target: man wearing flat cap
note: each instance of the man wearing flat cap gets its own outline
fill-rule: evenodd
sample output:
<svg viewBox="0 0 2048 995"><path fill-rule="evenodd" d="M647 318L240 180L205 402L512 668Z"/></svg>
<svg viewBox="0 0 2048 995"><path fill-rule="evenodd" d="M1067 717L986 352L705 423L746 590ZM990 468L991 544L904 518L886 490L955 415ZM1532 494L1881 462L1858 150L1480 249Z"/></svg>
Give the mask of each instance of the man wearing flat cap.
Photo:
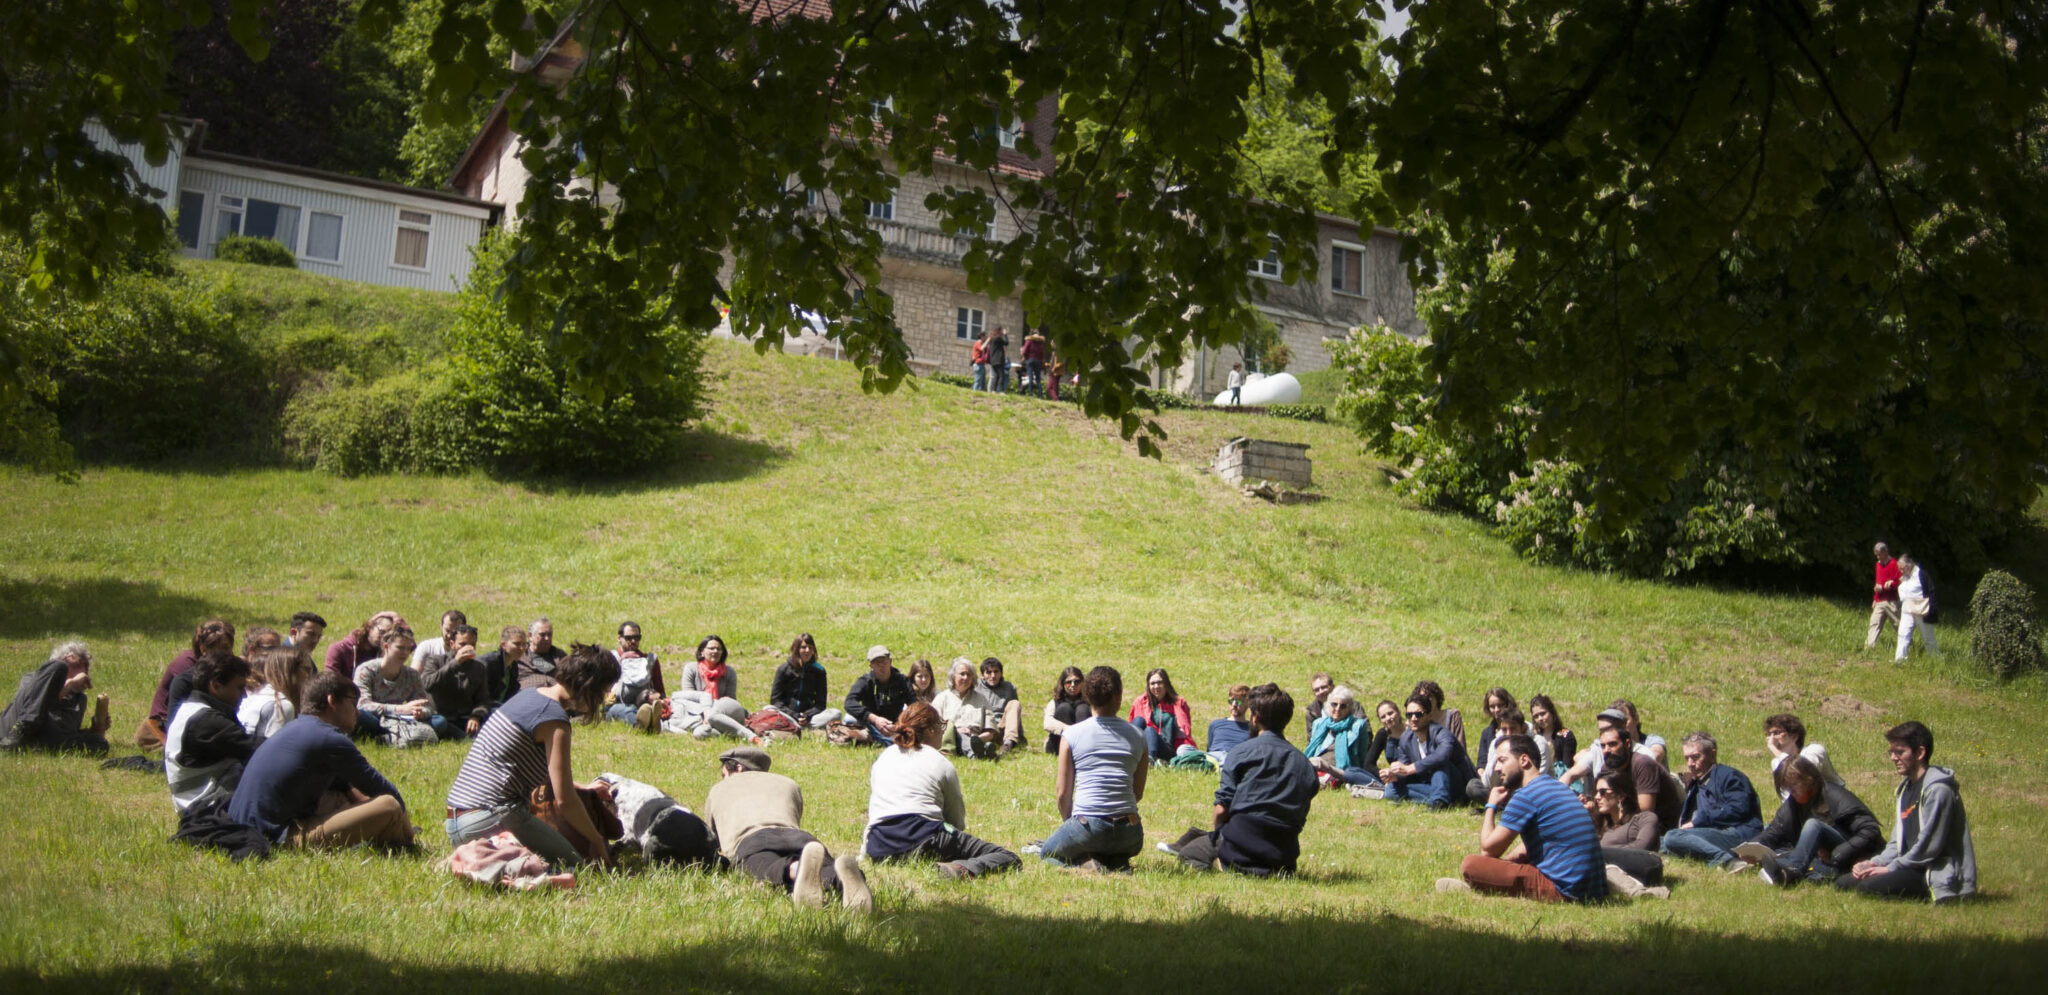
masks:
<svg viewBox="0 0 2048 995"><path fill-rule="evenodd" d="M702 816L716 838L721 855L756 878L784 889L797 905L823 907L828 892L838 894L844 906L864 911L872 908L872 898L863 873L853 853L843 854L835 861L822 843L800 828L803 805L800 787L790 778L770 771L771 757L758 747L740 746L719 754L722 776L707 795Z"/></svg>

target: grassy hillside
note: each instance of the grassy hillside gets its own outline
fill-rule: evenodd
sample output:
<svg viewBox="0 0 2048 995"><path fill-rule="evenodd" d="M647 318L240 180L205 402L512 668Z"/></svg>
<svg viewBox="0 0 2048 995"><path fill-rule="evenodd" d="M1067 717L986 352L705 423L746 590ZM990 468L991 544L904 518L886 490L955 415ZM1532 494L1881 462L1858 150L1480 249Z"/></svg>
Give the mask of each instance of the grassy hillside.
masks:
<svg viewBox="0 0 2048 995"><path fill-rule="evenodd" d="M1663 991L1837 983L1871 987L2009 984L2043 962L2048 875L2020 851L2048 833L2042 762L2043 681L1990 685L1953 655L1898 666L1859 651L1864 615L1853 590L1834 600L1664 586L1524 565L1474 524L1417 510L1390 496L1344 429L1216 411L1168 414L1169 458L1149 461L1067 407L934 386L866 397L849 366L713 345L714 411L677 467L652 477L527 486L474 477L341 479L302 472L91 472L75 487L7 473L13 513L0 522L0 678L19 676L65 635L92 641L97 685L114 697L117 735L139 722L157 674L202 617L275 625L300 608L323 612L337 637L376 609L397 608L424 632L451 605L486 630L548 614L561 642L603 640L628 617L672 660L709 632L726 638L750 706L795 633L814 632L838 688L851 683L866 645L887 643L901 659L999 656L1035 705L1061 667L1168 668L1205 728L1231 682L1273 679L1303 695L1311 672L1328 669L1370 702L1436 678L1475 729L1486 687L1553 695L1583 737L1611 697L1634 697L1655 733L1714 730L1728 760L1768 785L1760 718L1785 708L1801 713L1859 795L1886 813L1892 784L1880 730L1907 717L1927 721L1964 788L1987 898L1963 908L1871 904L1678 866L1671 902L1554 909L1431 890L1475 844L1476 820L1324 794L1308 826L1301 876L1277 883L1187 874L1150 852L1131 878L1083 879L1035 865L1003 879L952 885L921 866L879 869L874 918L801 911L736 877L665 872L630 878L588 876L574 893L494 896L454 883L432 867L448 850L437 816L465 747L371 751L424 824L422 857L290 855L243 867L166 842L175 824L161 780L65 758L3 757L0 986L108 989L418 986L437 990L582 985L631 990L1082 989L1269 987L1290 990L1380 988L1403 977L1450 987L1578 988L1618 972ZM1056 825L1050 759L1035 753L997 763L962 763L972 831L1013 848ZM578 776L617 769L697 804L714 776L717 745L608 727L576 730ZM806 786L806 824L836 850L858 839L870 755L806 741L776 748L776 765ZM1204 471L1218 444L1242 434L1310 444L1323 503L1282 508L1243 498ZM1213 776L1159 771L1142 807L1150 841L1206 821Z"/></svg>

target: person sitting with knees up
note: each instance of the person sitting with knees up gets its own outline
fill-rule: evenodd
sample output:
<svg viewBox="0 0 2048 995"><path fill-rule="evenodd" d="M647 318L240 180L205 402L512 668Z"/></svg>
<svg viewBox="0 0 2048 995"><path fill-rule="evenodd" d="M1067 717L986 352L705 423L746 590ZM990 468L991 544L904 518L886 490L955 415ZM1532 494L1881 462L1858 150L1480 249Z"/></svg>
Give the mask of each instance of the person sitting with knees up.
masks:
<svg viewBox="0 0 2048 995"><path fill-rule="evenodd" d="M802 633L793 640L786 660L773 674L769 704L801 726L823 729L844 717L844 711L829 706L830 691L827 670L818 655L815 641L811 633Z"/></svg>
<svg viewBox="0 0 2048 995"><path fill-rule="evenodd" d="M948 686L937 695L931 706L946 724L942 741L946 749L963 756L990 758L998 756L1002 734L1001 726L1003 705L977 680L973 663L964 656L955 659L949 669Z"/></svg>
<svg viewBox="0 0 2048 995"><path fill-rule="evenodd" d="M1045 753L1057 755L1063 734L1067 728L1088 718L1091 714L1082 691L1084 675L1078 667L1068 666L1062 670L1056 682L1052 697L1047 703L1042 721L1042 727L1047 734Z"/></svg>
<svg viewBox="0 0 2048 995"><path fill-rule="evenodd" d="M644 732L659 732L663 708L669 702L658 657L641 651L642 630L638 623L629 620L621 623L617 631L617 649L611 654L621 667L621 676L610 692L605 715L611 720L631 724Z"/></svg>
<svg viewBox="0 0 2048 995"><path fill-rule="evenodd" d="M1952 769L1931 765L1933 736L1924 724L1910 720L1886 731L1890 759L1901 778L1895 797L1893 838L1878 855L1854 865L1851 873L1836 878L1836 887L1870 896L1930 898L1938 905L1976 894L1976 873L1973 839Z"/></svg>
<svg viewBox="0 0 2048 995"><path fill-rule="evenodd" d="M895 719L913 698L910 683L901 672L894 668L892 654L885 646L875 645L866 652L869 670L856 679L843 703L854 741L874 745L885 745L893 740Z"/></svg>
<svg viewBox="0 0 2048 995"><path fill-rule="evenodd" d="M1663 877L1663 860L1656 850L1663 831L1655 812L1642 809L1630 774L1620 770L1606 770L1596 779L1592 797L1594 818L1599 832L1602 858L1607 867L1610 887L1630 896L1648 894L1654 897L1668 897L1668 890L1660 887Z"/></svg>
<svg viewBox="0 0 2048 995"><path fill-rule="evenodd" d="M448 792L446 829L451 846L509 831L526 847L558 869L583 863L585 858L566 837L530 812L527 804L536 787L548 786L562 820L588 843L590 860L604 862L609 850L585 807L572 776L571 715L594 721L619 673L617 660L595 645L577 644L554 668L554 683L545 688L521 690L494 712L476 736Z"/></svg>
<svg viewBox="0 0 2048 995"><path fill-rule="evenodd" d="M0 750L34 749L54 752L74 750L94 755L105 754L110 748L105 734L111 727L108 697L103 694L89 700L91 653L84 642L71 641L58 644L44 663L21 679L16 694L0 717ZM89 725L84 725L88 703L93 705L93 715Z"/></svg>
<svg viewBox="0 0 2048 995"><path fill-rule="evenodd" d="M1608 893L1608 884L1594 821L1572 791L1537 768L1542 758L1531 736L1509 735L1500 738L1505 773L1502 784L1489 791L1479 835L1481 852L1463 858L1460 879L1439 879L1439 890L1473 889L1553 902L1598 900Z"/></svg>
<svg viewBox="0 0 2048 995"><path fill-rule="evenodd" d="M871 768L871 787L863 849L869 859L878 862L920 857L938 861L937 871L951 879L972 878L1015 868L1021 863L1018 854L968 834L964 801L958 771L939 748L946 726L932 705L914 703L906 707L897 720L893 746L884 749Z"/></svg>
<svg viewBox="0 0 2048 995"><path fill-rule="evenodd" d="M791 778L770 772L771 757L758 747L734 747L719 755L721 778L708 792L704 806L704 819L716 838L721 854L729 863L761 881L785 890L797 906L823 907L828 892L837 893L844 907L862 911L872 909L872 896L856 856L845 853L835 859L816 837L800 828L804 805L800 788Z"/></svg>
<svg viewBox="0 0 2048 995"><path fill-rule="evenodd" d="M216 798L231 796L257 744L243 727L237 713L251 669L244 659L222 653L213 653L201 658L191 670L195 688L178 707L166 731L164 766L175 809L181 813Z"/></svg>
<svg viewBox="0 0 2048 995"><path fill-rule="evenodd" d="M420 683L431 700L433 712L441 720L433 726L441 738L472 737L477 734L495 706L495 694L487 667L478 654L478 629L462 623L456 627L441 651L426 656L419 672Z"/></svg>
<svg viewBox="0 0 2048 995"><path fill-rule="evenodd" d="M1178 695L1165 668L1155 668L1147 674L1146 692L1133 701L1127 721L1144 736L1148 755L1154 763L1163 764L1170 762L1182 751L1199 751L1193 742L1191 710L1186 700Z"/></svg>
<svg viewBox="0 0 2048 995"><path fill-rule="evenodd" d="M1748 777L1734 768L1718 762L1716 740L1702 730L1687 735L1681 744L1689 781L1685 794L1678 827L1667 831L1661 845L1662 853L1706 860L1711 868L1726 868L1734 859L1734 847L1758 835L1762 829L1759 799Z"/></svg>
<svg viewBox="0 0 2048 995"><path fill-rule="evenodd" d="M1803 756L1796 756L1775 771L1774 781L1785 798L1772 821L1753 839L1734 848L1737 858L1759 865L1764 880L1787 888L1803 880L1823 883L1851 870L1856 864L1877 854L1883 846L1882 828L1868 808L1842 784L1827 782L1818 767Z"/></svg>
<svg viewBox="0 0 2048 995"><path fill-rule="evenodd" d="M1384 799L1393 802L1419 801L1438 809L1448 807L1460 794L1458 788L1473 778L1473 766L1462 745L1445 726L1429 721L1435 702L1431 695L1418 691L1405 703L1404 712L1408 725L1395 750L1399 757L1378 773L1384 787Z"/></svg>
<svg viewBox="0 0 2048 995"><path fill-rule="evenodd" d="M1002 735L998 755L1007 755L1022 743L1020 696L1014 684L1004 679L1004 666L998 658L988 657L981 662L979 669L983 688L1002 705L998 722Z"/></svg>
<svg viewBox="0 0 2048 995"><path fill-rule="evenodd" d="M414 844L415 833L399 791L370 765L350 739L356 720L359 688L344 674L323 672L306 681L299 704L299 715L258 747L246 766L227 808L230 819L255 828L273 841L301 847L342 847L363 843L402 847Z"/></svg>
<svg viewBox="0 0 2048 995"><path fill-rule="evenodd" d="M1084 677L1083 691L1092 713L1090 718L1069 727L1063 735L1056 773L1056 799L1063 822L1039 847L1039 855L1048 863L1091 871L1128 870L1131 859L1144 849L1143 827L1137 807L1144 794L1148 767L1145 737L1117 714L1122 702L1121 674L1109 667L1096 667Z"/></svg>
<svg viewBox="0 0 2048 995"><path fill-rule="evenodd" d="M1213 808L1214 830L1191 829L1175 845L1161 845L1178 856L1185 865L1199 869L1218 867L1260 877L1295 872L1300 851L1299 838L1317 790L1317 776L1308 759L1284 738L1295 707L1292 697L1271 682L1251 691L1250 712L1254 736L1231 750L1221 768ZM1328 704L1335 706L1338 694L1333 692Z"/></svg>
<svg viewBox="0 0 2048 995"><path fill-rule="evenodd" d="M1305 754L1325 786L1332 788L1346 785L1359 786L1370 789L1383 787L1371 765L1369 750L1372 742L1366 720L1359 713L1355 694L1348 686L1338 685L1327 698L1324 718L1316 720Z"/></svg>

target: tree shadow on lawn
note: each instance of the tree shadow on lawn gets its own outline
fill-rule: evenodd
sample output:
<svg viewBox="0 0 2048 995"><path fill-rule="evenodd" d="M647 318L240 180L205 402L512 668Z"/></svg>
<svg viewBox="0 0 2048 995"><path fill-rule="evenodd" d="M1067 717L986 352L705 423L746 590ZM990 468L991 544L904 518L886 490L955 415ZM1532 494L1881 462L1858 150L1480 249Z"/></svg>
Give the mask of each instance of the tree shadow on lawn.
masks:
<svg viewBox="0 0 2048 995"><path fill-rule="evenodd" d="M1604 984L1662 992L1757 990L2012 990L2041 967L2044 951L2038 942L1986 938L1946 941L1845 934L1816 926L1793 938L1733 937L1684 928L1666 905L1607 905L1582 914L1634 922L1626 938L1560 941L1526 935L1551 909L1510 899L1452 895L1427 922L1391 915L1366 923L1307 914L1285 917L1213 909L1186 920L1142 922L1087 917L1015 915L969 904L936 903L883 911L871 928L834 911L796 913L756 943L708 943L664 949L661 936L635 937L636 953L592 948L548 951L556 970L474 967L487 951L451 951L445 965L423 965L355 948L230 944L181 954L162 967L111 966L75 974L42 974L31 968L0 971L0 990L173 990L177 989L290 990L312 983L323 992L384 988L398 981L413 991L649 991L825 992L942 990L964 992L1187 990L1326 991L1511 989L1583 991ZM1455 921L1454 917L1506 912L1513 924L1497 929ZM872 942L875 930L904 934L883 945ZM508 904L547 898L502 896Z"/></svg>
<svg viewBox="0 0 2048 995"><path fill-rule="evenodd" d="M528 491L549 496L627 495L738 481L769 472L790 458L785 449L766 443L700 428L688 431L677 445L677 455L668 463L638 472L612 475L544 476L519 477L508 480Z"/></svg>
<svg viewBox="0 0 2048 995"><path fill-rule="evenodd" d="M0 579L0 638L21 639L64 633L100 638L119 632L187 632L199 623L215 617L237 620L249 617L249 613L199 598L169 592L158 583L103 577L78 580L36 580Z"/></svg>

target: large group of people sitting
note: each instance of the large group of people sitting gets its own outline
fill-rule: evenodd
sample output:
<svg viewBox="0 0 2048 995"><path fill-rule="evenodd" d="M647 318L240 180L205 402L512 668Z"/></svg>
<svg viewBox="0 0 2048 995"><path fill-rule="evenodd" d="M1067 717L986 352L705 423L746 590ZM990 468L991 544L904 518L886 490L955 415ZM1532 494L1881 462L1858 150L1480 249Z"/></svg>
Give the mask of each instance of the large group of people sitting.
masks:
<svg viewBox="0 0 2048 995"><path fill-rule="evenodd" d="M1583 748L1550 696L1533 695L1526 715L1508 688L1488 689L1474 752L1462 716L1433 680L1368 708L1354 690L1318 672L1303 706L1305 749L1287 739L1298 706L1275 683L1230 686L1227 710L1197 743L1194 713L1165 668L1153 668L1126 710L1123 675L1109 667L1061 670L1041 716L1061 823L1016 851L970 834L957 757L999 760L1025 748L1020 695L998 659L955 658L941 682L924 659L904 674L885 645L866 650L867 667L837 700L814 638L796 636L757 710L740 705L740 676L719 636L704 637L671 685L635 622L619 624L614 647L556 645L548 618L501 629L495 649L479 652L478 632L458 610L443 614L438 636L420 641L400 614L376 613L314 660L326 621L303 612L283 631L255 626L235 653L233 625L210 619L164 670L136 742L163 750L162 769L185 836L256 835L262 846L415 845L412 809L357 745L368 740L395 747L470 740L445 801L445 834L453 846L507 837L555 870L615 864L621 846L647 859L729 866L784 889L799 904L871 904L860 861L930 860L948 878L971 878L1018 868L1022 855L1086 872L1127 871L1146 848L1141 806L1154 769L1213 771L1218 780L1210 822L1156 845L1184 867L1263 876L1295 872L1310 807L1321 791L1439 809L1480 805L1477 850L1437 886L1576 902L1610 895L1668 897L1664 862L1683 859L1756 875L1781 887L1816 881L1867 894L1952 899L1975 893L1974 847L1952 770L1933 765L1933 733L1911 721L1884 733L1898 780L1891 840L1793 714L1763 720L1777 802L1772 818L1749 775L1721 761L1717 738L1703 730L1680 736L1676 771L1665 738L1646 733L1632 701L1614 699ZM622 722L645 732L744 740L719 754L721 776L698 814L647 783L608 771L588 783L574 779L571 733L576 720ZM84 643L65 642L24 679L0 722L0 747L106 753L111 722L107 696L90 697L92 653ZM857 846L836 856L802 828L803 795L795 781L772 771L771 744L806 734L881 750L872 765L866 828Z"/></svg>

